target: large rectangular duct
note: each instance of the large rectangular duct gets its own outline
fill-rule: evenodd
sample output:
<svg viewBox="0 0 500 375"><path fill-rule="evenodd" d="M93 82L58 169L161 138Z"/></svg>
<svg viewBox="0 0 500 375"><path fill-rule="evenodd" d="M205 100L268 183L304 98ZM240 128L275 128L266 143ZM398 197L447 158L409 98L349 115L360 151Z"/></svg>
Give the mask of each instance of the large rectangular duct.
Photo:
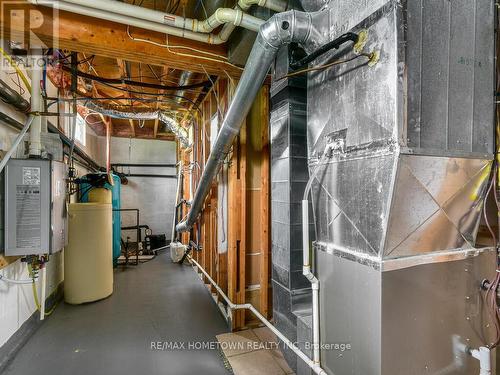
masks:
<svg viewBox="0 0 500 375"><path fill-rule="evenodd" d="M302 77L298 79L273 81L271 87L271 102L272 106L270 118L271 164L271 213L273 316L275 326L291 340L297 343L306 353L298 328L302 320L310 316L311 295L310 284L302 273L302 262L301 201L308 180L307 165L307 143L306 80ZM280 48L273 69L274 75L279 77L289 72L290 46ZM293 351L283 344L283 353L290 367L297 373L301 362Z"/></svg>
<svg viewBox="0 0 500 375"><path fill-rule="evenodd" d="M329 2L306 0L303 5L308 10L325 9L314 19L323 43L349 31L368 30L366 51L380 50L380 61L370 68L361 58L332 69L308 73L308 149L310 170L316 169L326 144L335 143L338 147L328 162L320 166L312 190L314 217L316 226L315 261L320 287L321 343L349 343L350 351L322 349L322 365L329 373L339 375L479 374L479 363L459 348L465 345L475 348L489 344L493 338L490 317L482 303L480 281L495 274L495 250L475 249L475 242L493 155L494 133L495 5L493 0L418 0L398 1L376 0L338 0ZM319 65L344 56L347 52L335 50L319 58L313 65Z"/></svg>

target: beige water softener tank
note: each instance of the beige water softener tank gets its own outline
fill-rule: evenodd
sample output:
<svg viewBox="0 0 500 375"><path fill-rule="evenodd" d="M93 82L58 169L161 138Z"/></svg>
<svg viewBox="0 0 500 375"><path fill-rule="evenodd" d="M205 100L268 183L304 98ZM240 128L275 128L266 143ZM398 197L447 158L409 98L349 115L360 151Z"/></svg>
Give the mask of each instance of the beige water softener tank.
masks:
<svg viewBox="0 0 500 375"><path fill-rule="evenodd" d="M68 245L65 250L64 281L65 302L72 304L79 304L99 300L110 296L113 291L112 237L112 205L107 203L71 203L69 207Z"/></svg>
<svg viewBox="0 0 500 375"><path fill-rule="evenodd" d="M107 203L111 204L112 202L112 191L104 188L92 188L88 194L88 202L103 203Z"/></svg>

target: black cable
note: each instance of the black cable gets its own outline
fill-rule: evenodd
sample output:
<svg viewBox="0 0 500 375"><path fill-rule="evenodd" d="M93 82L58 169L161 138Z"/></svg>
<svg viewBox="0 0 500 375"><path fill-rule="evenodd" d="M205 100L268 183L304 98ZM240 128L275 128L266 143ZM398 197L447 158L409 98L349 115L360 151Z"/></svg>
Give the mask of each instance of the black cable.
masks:
<svg viewBox="0 0 500 375"><path fill-rule="evenodd" d="M101 77L82 72L78 70L76 74L80 77L88 79L105 84L124 84L132 86L151 88L161 90L175 90L173 91L182 90L186 90L211 86L211 81L205 81L189 85L177 86L172 86L135 81L127 79L118 79ZM63 70L71 72L71 67L63 66ZM153 94L158 96L158 93Z"/></svg>
<svg viewBox="0 0 500 375"><path fill-rule="evenodd" d="M148 92L143 92L124 88L115 86L111 84L100 82L99 83L101 84L112 88L121 91L134 94L140 95L155 96L155 97L162 96L166 96L163 94ZM180 96L182 99L192 104L198 110L200 110L199 106L192 100L184 96Z"/></svg>
<svg viewBox="0 0 500 375"><path fill-rule="evenodd" d="M354 44L358 42L360 35L350 32L344 34L332 41L320 47L316 50L310 54L299 60L295 62L290 63L290 67L294 70L296 70L308 64L325 53L333 49L337 49L343 44L351 40Z"/></svg>

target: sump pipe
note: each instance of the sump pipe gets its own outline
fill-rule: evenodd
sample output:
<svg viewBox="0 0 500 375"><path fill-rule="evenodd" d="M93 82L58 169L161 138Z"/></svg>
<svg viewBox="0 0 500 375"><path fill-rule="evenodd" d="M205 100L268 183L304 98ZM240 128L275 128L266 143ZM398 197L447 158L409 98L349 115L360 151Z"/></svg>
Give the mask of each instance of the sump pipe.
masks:
<svg viewBox="0 0 500 375"><path fill-rule="evenodd" d="M271 323L252 305L248 303L244 304L237 304L233 303L220 287L201 266L198 262L196 262L189 254L188 257L189 261L197 267L205 276L214 287L218 293L225 301L231 310L249 310L265 325L302 360L313 370L315 374L322 375L328 375L320 366L319 364L313 361L305 354L290 340Z"/></svg>
<svg viewBox="0 0 500 375"><path fill-rule="evenodd" d="M283 13L279 13L270 18L266 23L262 25L248 59L234 96L223 122L212 151L206 164L193 200L191 208L185 220L176 226L176 230L180 232L188 231L195 223L202 209L206 197L211 188L211 183L217 174L223 161L226 157L259 90L262 85L279 48L284 45L293 42L305 44L311 34L312 27L311 14L303 12L289 11Z"/></svg>

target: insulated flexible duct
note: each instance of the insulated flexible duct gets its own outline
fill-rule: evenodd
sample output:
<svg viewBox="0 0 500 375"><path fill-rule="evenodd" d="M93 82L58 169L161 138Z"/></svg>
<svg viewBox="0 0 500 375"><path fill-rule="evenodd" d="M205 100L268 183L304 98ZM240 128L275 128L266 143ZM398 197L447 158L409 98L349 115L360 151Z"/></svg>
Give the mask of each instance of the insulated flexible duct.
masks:
<svg viewBox="0 0 500 375"><path fill-rule="evenodd" d="M154 120L158 119L169 130L173 133L182 145L184 147L188 147L192 144L189 139L188 132L178 123L176 119L171 116L167 112L159 110L135 112L129 112L106 107L95 101L90 100L85 103L85 107L100 114L108 116L112 118L122 119L145 120Z"/></svg>

